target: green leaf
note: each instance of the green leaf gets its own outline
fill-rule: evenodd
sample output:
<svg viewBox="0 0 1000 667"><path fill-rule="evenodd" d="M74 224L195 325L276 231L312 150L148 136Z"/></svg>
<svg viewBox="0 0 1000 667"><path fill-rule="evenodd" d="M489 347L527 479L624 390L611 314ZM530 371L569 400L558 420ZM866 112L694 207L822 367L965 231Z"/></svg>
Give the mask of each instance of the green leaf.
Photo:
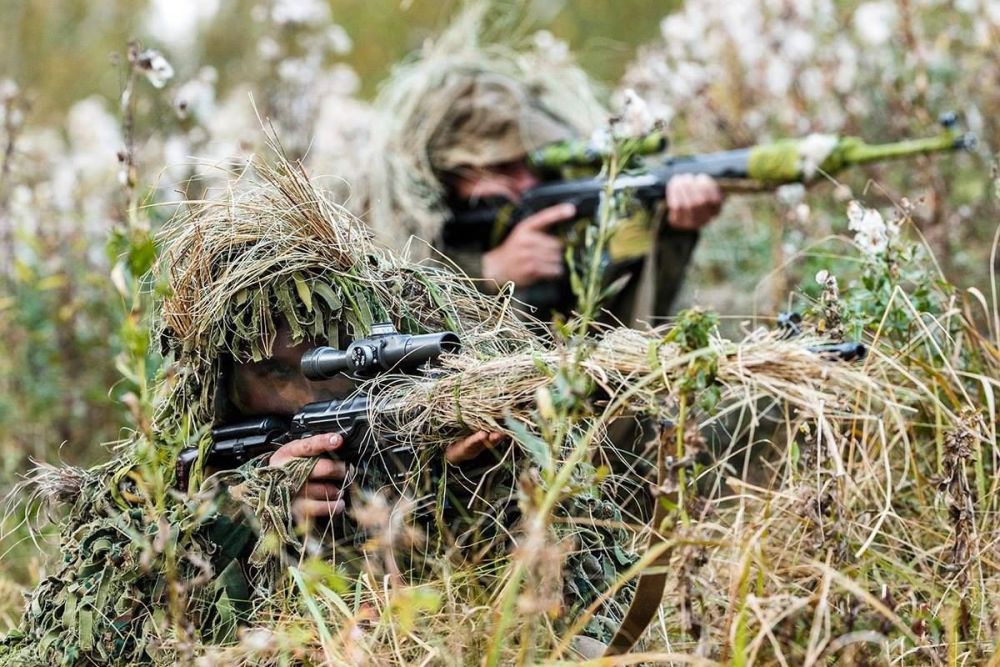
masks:
<svg viewBox="0 0 1000 667"><path fill-rule="evenodd" d="M628 273L623 275L605 287L601 293L599 300L603 301L617 295L633 278L632 274Z"/></svg>
<svg viewBox="0 0 1000 667"><path fill-rule="evenodd" d="M280 282L275 286L274 291L280 311L287 321L292 333L292 341L299 342L304 339L304 332L298 318L294 302L287 282Z"/></svg>
<svg viewBox="0 0 1000 667"><path fill-rule="evenodd" d="M342 301L328 284L318 280L313 282L312 289L313 293L321 298L327 305L330 311L330 316L336 316L343 307Z"/></svg>
<svg viewBox="0 0 1000 667"><path fill-rule="evenodd" d="M300 273L296 272L293 275L295 286L299 298L306 307L307 312L312 313L313 311L313 303L312 294L306 281Z"/></svg>
<svg viewBox="0 0 1000 667"><path fill-rule="evenodd" d="M128 250L128 262L129 268L133 276L141 276L147 273L156 259L157 253L155 243L149 232L141 232L134 235L130 242Z"/></svg>
<svg viewBox="0 0 1000 667"><path fill-rule="evenodd" d="M514 438L531 457L535 464L543 470L550 471L553 466L552 453L547 443L535 434L531 432L525 424L509 417L506 421L507 428L514 434Z"/></svg>

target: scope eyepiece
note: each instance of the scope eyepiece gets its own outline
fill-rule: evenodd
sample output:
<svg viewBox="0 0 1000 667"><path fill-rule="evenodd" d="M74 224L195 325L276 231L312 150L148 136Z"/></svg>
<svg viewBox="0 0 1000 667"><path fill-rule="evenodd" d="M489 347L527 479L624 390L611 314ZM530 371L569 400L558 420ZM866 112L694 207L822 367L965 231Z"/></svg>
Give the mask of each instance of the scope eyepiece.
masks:
<svg viewBox="0 0 1000 667"><path fill-rule="evenodd" d="M303 355L300 364L301 371L308 380L320 381L329 379L348 370L349 366L346 352L329 347L322 346L310 350Z"/></svg>

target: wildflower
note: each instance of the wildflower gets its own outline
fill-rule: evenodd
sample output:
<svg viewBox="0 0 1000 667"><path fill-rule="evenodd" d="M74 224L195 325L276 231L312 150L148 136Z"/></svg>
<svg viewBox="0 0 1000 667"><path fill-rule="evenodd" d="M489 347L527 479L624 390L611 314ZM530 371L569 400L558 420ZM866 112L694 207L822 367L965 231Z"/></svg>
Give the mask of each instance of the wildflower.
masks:
<svg viewBox="0 0 1000 667"><path fill-rule="evenodd" d="M658 123L644 100L632 89L626 89L623 94L622 112L611 120L615 136L620 139L629 138L637 138L647 135L656 128Z"/></svg>
<svg viewBox="0 0 1000 667"><path fill-rule="evenodd" d="M65 130L68 141L67 152L68 160L74 171L74 180L78 182L90 176L95 178L94 186L105 177L108 170L115 167L116 163L115 157L123 141L118 121L107 109L105 101L100 96L91 96L75 103L66 114Z"/></svg>
<svg viewBox="0 0 1000 667"><path fill-rule="evenodd" d="M549 61L559 63L568 61L569 57L569 48L567 43L558 39L548 30L540 30L534 34L533 39L534 48Z"/></svg>
<svg viewBox="0 0 1000 667"><path fill-rule="evenodd" d="M271 19L278 25L296 24L303 25L321 25L327 23L330 19L329 7L320 0L277 0L271 8Z"/></svg>
<svg viewBox="0 0 1000 667"><path fill-rule="evenodd" d="M329 27L326 32L326 38L333 53L340 55L346 55L353 49L353 42L345 29L340 24L334 24Z"/></svg>
<svg viewBox="0 0 1000 667"><path fill-rule="evenodd" d="M813 133L798 142L799 162L799 168L807 181L812 179L830 154L838 144L838 138L834 135Z"/></svg>
<svg viewBox="0 0 1000 667"><path fill-rule="evenodd" d="M794 210L795 218L799 224L804 224L808 222L810 218L811 212L810 206L803 202L797 205Z"/></svg>
<svg viewBox="0 0 1000 667"><path fill-rule="evenodd" d="M853 18L854 28L861 40L871 46L879 46L885 44L890 40L897 17L896 10L892 3L878 1L861 4L855 11Z"/></svg>
<svg viewBox="0 0 1000 667"><path fill-rule="evenodd" d="M11 79L0 80L0 103L7 102L13 99L17 96L19 89L15 81Z"/></svg>
<svg viewBox="0 0 1000 667"><path fill-rule="evenodd" d="M282 53L281 45L272 37L268 36L264 36L257 42L257 53L263 60L268 61L278 60Z"/></svg>
<svg viewBox="0 0 1000 667"><path fill-rule="evenodd" d="M188 81L179 87L174 95L173 101L175 110L179 118L185 119L191 116L203 123L214 112L215 98L215 84L217 80L217 73L214 67L203 67L195 78Z"/></svg>
<svg viewBox="0 0 1000 667"><path fill-rule="evenodd" d="M805 188L803 184L797 183L792 183L778 187L775 194L779 201L788 206L794 206L799 204L804 201L805 195Z"/></svg>
<svg viewBox="0 0 1000 667"><path fill-rule="evenodd" d="M283 82L305 86L310 85L315 79L320 68L320 64L309 60L305 58L287 58L279 63L277 70L278 76Z"/></svg>
<svg viewBox="0 0 1000 667"><path fill-rule="evenodd" d="M155 88L162 88L174 75L173 67L158 50L149 48L136 53L130 48L129 59L135 69L144 75Z"/></svg>
<svg viewBox="0 0 1000 667"><path fill-rule="evenodd" d="M784 96L788 91L792 83L793 77L793 72L791 67L786 61L776 58L768 62L766 69L766 88L772 95L779 96Z"/></svg>
<svg viewBox="0 0 1000 667"><path fill-rule="evenodd" d="M173 53L184 53L192 51L205 26L217 16L221 0L152 0L145 4L147 8L143 17L143 32L155 35L159 43L169 45Z"/></svg>
<svg viewBox="0 0 1000 667"><path fill-rule="evenodd" d="M19 87L12 79L4 79L0 81L0 126L5 126L9 132L20 128L24 121L24 104L19 104L17 99L20 93Z"/></svg>
<svg viewBox="0 0 1000 667"><path fill-rule="evenodd" d="M794 62L802 62L807 60L814 53L816 46L816 41L814 36L805 30L797 28L788 32L781 44L782 51L785 57Z"/></svg>
<svg viewBox="0 0 1000 667"><path fill-rule="evenodd" d="M890 241L899 235L899 225L894 223L887 224L877 210L864 207L854 199L848 205L847 213L849 230L855 232L854 241L867 255L876 255L884 253Z"/></svg>

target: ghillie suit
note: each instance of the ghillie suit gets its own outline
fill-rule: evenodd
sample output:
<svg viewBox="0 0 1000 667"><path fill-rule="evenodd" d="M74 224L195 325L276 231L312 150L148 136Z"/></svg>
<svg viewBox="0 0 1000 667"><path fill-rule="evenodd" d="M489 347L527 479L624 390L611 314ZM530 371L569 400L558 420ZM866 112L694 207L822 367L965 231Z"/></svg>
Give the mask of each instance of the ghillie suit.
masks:
<svg viewBox="0 0 1000 667"><path fill-rule="evenodd" d="M226 201L202 205L166 230L158 272L165 274L170 290L163 302L159 336L167 363L159 381L157 410L149 434L136 433L111 461L88 470L44 468L36 477L41 494L70 508L62 524L62 558L30 596L22 624L0 643L0 665L171 664L195 655L206 644L233 643L239 627L287 615L297 592L286 568L306 547L291 515L291 499L307 478L314 459L302 459L280 468L267 467L260 459L205 479L201 464L195 463L189 496L174 490L173 464L180 449L193 446L208 451L211 426L229 415L222 376L227 360L258 360L270 356L279 321L287 322L294 342L310 340L333 345L367 333L371 323L389 319L404 333L447 329L459 333L468 354L493 359L547 344L512 314L508 299L485 296L464 278L428 263L412 264L375 246L369 231L314 190L304 173L283 161L276 167L257 165L266 183L258 187L243 186ZM477 552L506 553L510 545L492 538L507 535L518 515L515 479L523 459L511 453L485 477L475 480L468 516L493 515L492 532L455 524L442 527L449 535L430 536L434 548L448 549L450 535L475 536ZM495 547L484 550L481 532L489 532ZM424 447L425 454L440 458L441 448ZM461 418L451 423L453 433L460 431Z"/></svg>
<svg viewBox="0 0 1000 667"><path fill-rule="evenodd" d="M598 99L598 89L563 50L536 36L536 45L516 49L510 35L524 32L523 26L511 26L512 17L481 2L471 4L436 41L427 43L420 52L395 68L378 95L361 196L356 199L358 210L382 242L422 258L435 248L473 278L482 277L482 248L475 243L445 241L444 232L452 214L445 174L523 159L527 153L550 142L591 135L608 123L608 114ZM694 244L669 237L650 243L667 224L647 211L638 211L623 221L610 248L614 266L606 277L608 284L630 273L627 286L604 305L621 323L656 315L666 315L678 290ZM516 291L515 297L529 304L562 302L557 311L533 313L544 320L556 312L567 313L575 306L568 279L545 281ZM484 280L480 287L489 291L497 287Z"/></svg>

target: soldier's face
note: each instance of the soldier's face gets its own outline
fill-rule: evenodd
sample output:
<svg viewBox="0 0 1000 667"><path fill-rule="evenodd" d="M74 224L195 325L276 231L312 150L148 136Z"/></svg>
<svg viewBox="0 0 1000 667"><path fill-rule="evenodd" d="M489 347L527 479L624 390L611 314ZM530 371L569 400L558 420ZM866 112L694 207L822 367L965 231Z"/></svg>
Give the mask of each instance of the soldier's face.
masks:
<svg viewBox="0 0 1000 667"><path fill-rule="evenodd" d="M309 381L302 375L299 364L304 353L316 346L308 341L293 345L287 325L279 327L274 345L272 357L258 362L234 363L227 387L230 400L243 416L273 415L290 416L305 404L316 401L343 398L350 395L355 385L346 377L340 376L321 382Z"/></svg>
<svg viewBox="0 0 1000 667"><path fill-rule="evenodd" d="M516 203L520 202L523 193L539 184L539 180L522 159L481 167L467 167L456 170L451 176L449 184L454 194L460 199L471 200L499 196Z"/></svg>

